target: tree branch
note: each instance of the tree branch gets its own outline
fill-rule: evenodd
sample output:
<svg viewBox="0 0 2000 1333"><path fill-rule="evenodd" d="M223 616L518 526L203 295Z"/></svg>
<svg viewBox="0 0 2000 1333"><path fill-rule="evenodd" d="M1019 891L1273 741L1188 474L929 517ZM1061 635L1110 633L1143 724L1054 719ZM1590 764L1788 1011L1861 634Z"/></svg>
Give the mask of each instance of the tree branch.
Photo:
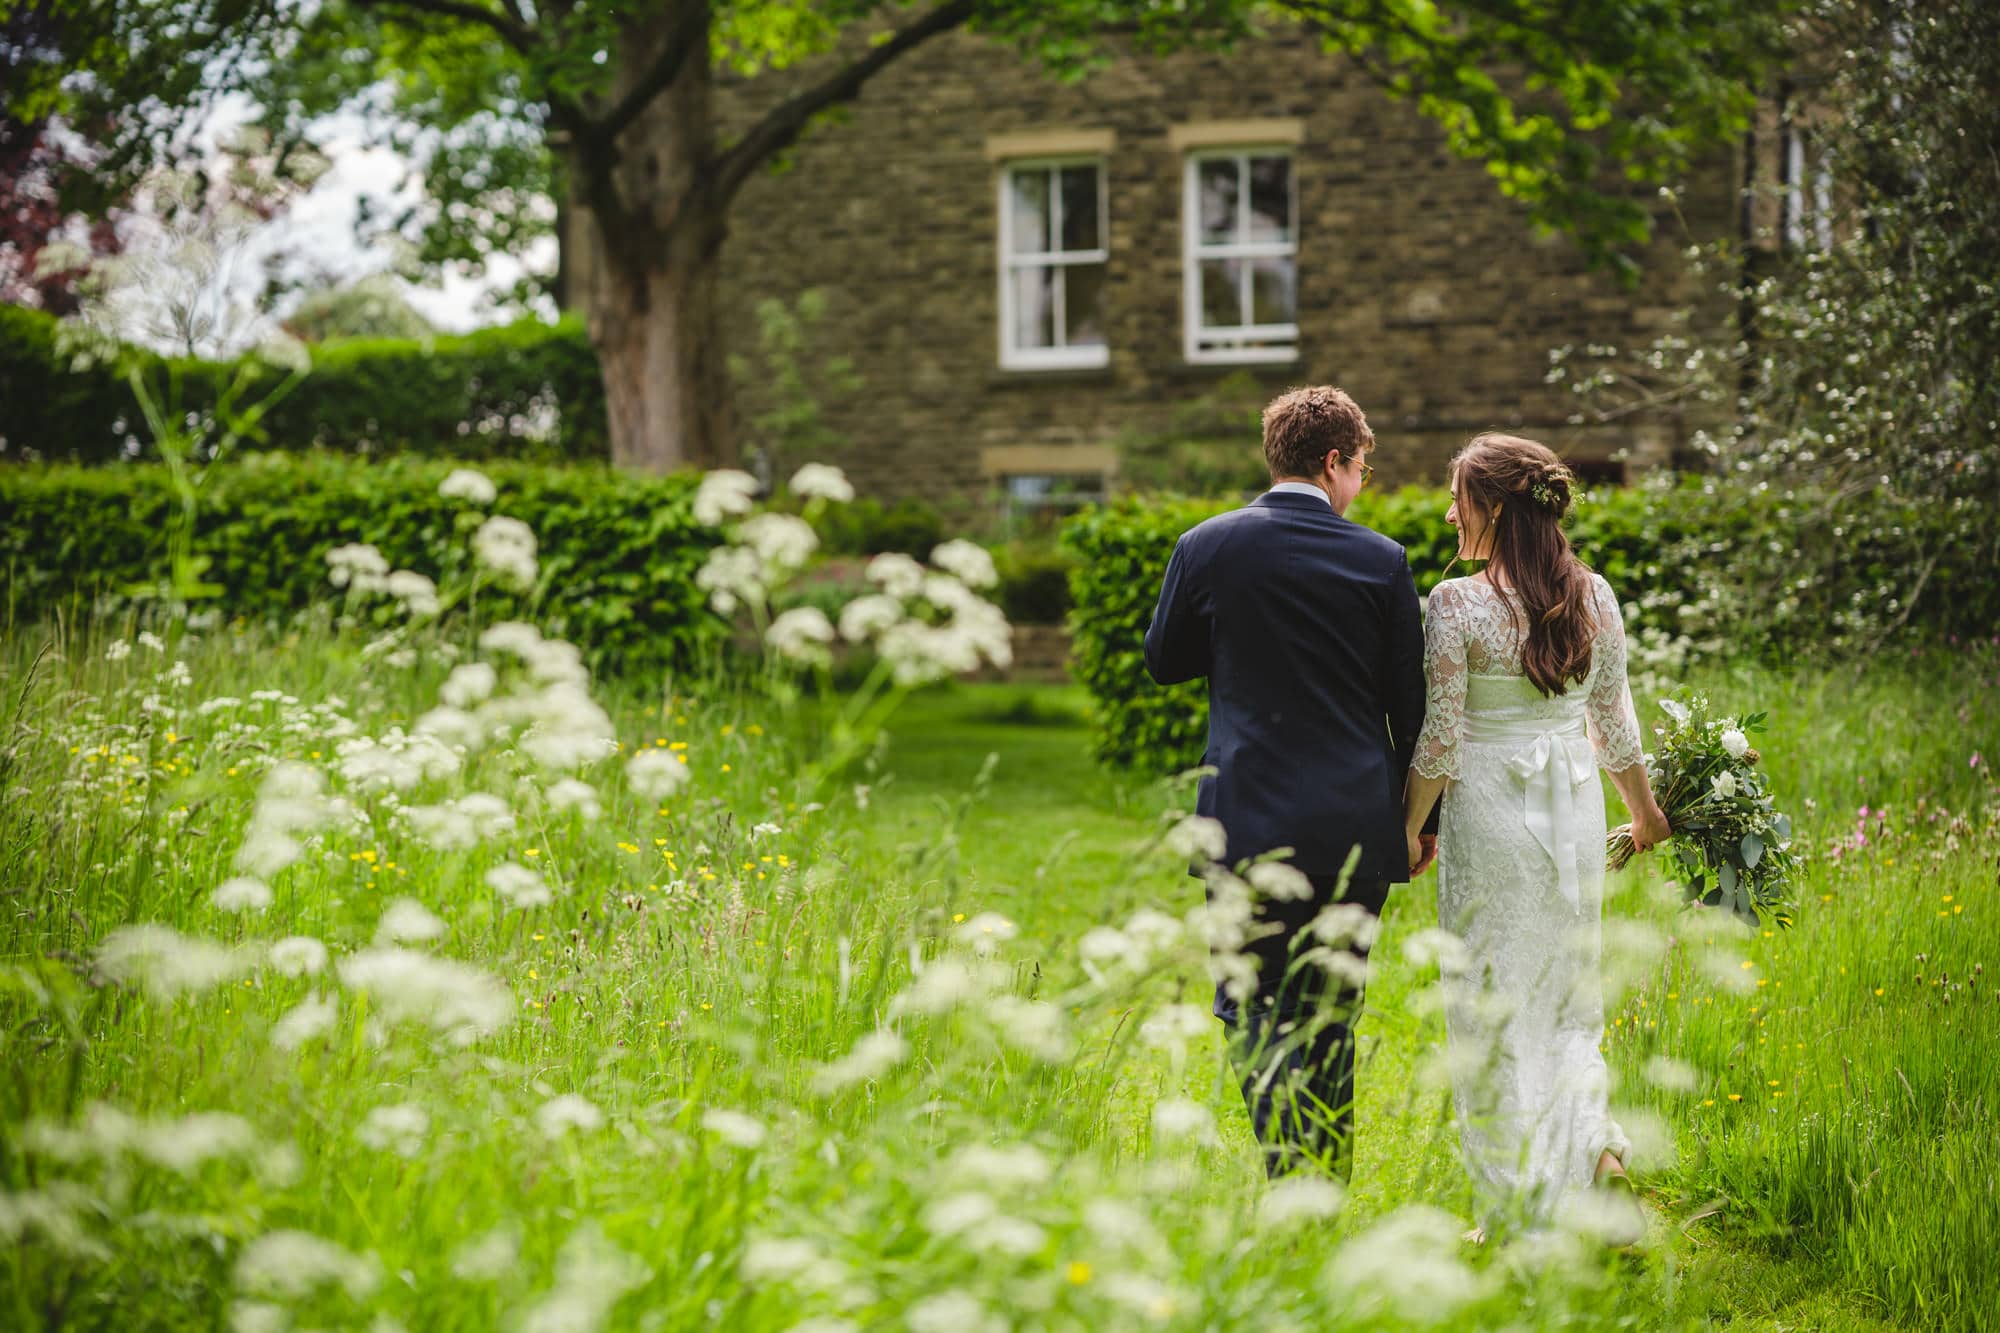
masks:
<svg viewBox="0 0 2000 1333"><path fill-rule="evenodd" d="M871 76L901 55L926 40L962 25L977 11L977 0L949 0L919 19L895 32L889 39L871 48L867 55L775 107L732 148L718 159L710 188L714 207L725 208L753 171L777 153L798 140L815 114L834 104L854 99Z"/></svg>
<svg viewBox="0 0 2000 1333"><path fill-rule="evenodd" d="M356 0L357 4L366 9L404 9L440 17L449 18L490 28L519 53L527 54L532 48L534 41L530 30L504 13L467 0Z"/></svg>
<svg viewBox="0 0 2000 1333"><path fill-rule="evenodd" d="M590 124L588 131L609 141L628 127L654 98L674 83L691 55L698 51L705 53L708 45L711 13L710 0L688 0L665 37L661 50L650 68L606 115Z"/></svg>

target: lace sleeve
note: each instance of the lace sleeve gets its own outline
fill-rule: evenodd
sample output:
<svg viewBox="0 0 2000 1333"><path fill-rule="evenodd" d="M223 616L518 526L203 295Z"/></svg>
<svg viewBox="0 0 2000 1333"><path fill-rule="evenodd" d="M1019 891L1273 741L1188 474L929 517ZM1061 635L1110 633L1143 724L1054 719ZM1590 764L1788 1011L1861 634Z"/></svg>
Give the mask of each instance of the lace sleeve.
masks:
<svg viewBox="0 0 2000 1333"><path fill-rule="evenodd" d="M1434 589L1428 601L1425 622L1424 670L1427 686L1425 718L1411 763L1415 773L1427 778L1457 778L1459 774L1459 742L1462 731L1467 682L1467 668L1464 609L1451 582L1445 582Z"/></svg>
<svg viewBox="0 0 2000 1333"><path fill-rule="evenodd" d="M1601 577L1594 578L1598 630L1593 643L1593 668L1586 710L1589 732L1600 766L1617 773L1643 762L1643 744L1627 678L1624 624L1615 594Z"/></svg>

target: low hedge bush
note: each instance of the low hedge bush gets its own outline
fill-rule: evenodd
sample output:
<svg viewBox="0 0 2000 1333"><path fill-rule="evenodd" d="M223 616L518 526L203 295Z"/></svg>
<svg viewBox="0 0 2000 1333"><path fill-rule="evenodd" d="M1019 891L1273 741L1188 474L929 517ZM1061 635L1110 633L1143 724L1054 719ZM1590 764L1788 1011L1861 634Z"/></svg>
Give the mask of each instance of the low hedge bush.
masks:
<svg viewBox="0 0 2000 1333"><path fill-rule="evenodd" d="M551 327L532 320L456 335L422 339L367 338L330 341L311 347L312 372L270 410L252 447L276 450L324 449L371 454L402 452L452 457L600 460L610 457L601 370L580 322L571 317ZM76 369L59 348L57 320L40 311L0 305L0 458L98 463L149 451L129 387L104 365ZM146 373L155 384L164 383L170 369L180 380L183 410L207 411L243 363L146 358ZM279 372L258 365L274 382Z"/></svg>
<svg viewBox="0 0 2000 1333"><path fill-rule="evenodd" d="M489 512L521 518L538 534L540 578L536 591L520 596L489 583L478 592L481 617L491 622L535 607L540 623L580 644L599 667L639 672L679 662L726 633L693 580L718 536L691 517L694 476L637 477L605 468L498 463L481 468L499 486L499 499L485 511L437 495L450 464L406 457L364 461L333 455L245 455L216 469L199 505L193 549L211 561L204 577L224 589L214 604L227 616L282 620L330 596L326 551L352 541L376 545L390 564L445 581L466 569L470 534ZM135 586L157 582L166 568L168 519L176 503L163 466L140 463L95 468L66 465L0 468L0 563L10 625L120 605Z"/></svg>
<svg viewBox="0 0 2000 1333"><path fill-rule="evenodd" d="M1852 655L1917 636L1962 638L2000 634L2000 541L1989 528L1983 544L1965 540L1963 522L1879 495L1827 497L1731 487L1718 478L1690 477L1671 483L1592 491L1569 519L1568 532L1581 557L1607 579L1624 602L1642 688L1667 684L1694 657ZM1153 774L1177 773L1198 763L1205 743L1206 695L1201 681L1162 689L1145 676L1142 643L1177 536L1202 520L1243 501L1134 497L1082 512L1067 523L1060 540L1072 559L1072 672L1092 697L1097 753L1107 762ZM1457 537L1445 520L1450 495L1442 488L1407 487L1393 492L1362 492L1348 516L1397 540L1408 550L1419 592L1426 594L1447 573Z"/></svg>

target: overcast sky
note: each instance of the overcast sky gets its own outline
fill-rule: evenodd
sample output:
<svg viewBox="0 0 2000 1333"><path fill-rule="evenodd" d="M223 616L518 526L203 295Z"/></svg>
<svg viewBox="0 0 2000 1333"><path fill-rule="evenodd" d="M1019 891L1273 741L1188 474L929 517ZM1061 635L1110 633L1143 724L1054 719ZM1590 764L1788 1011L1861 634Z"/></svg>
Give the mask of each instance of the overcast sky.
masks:
<svg viewBox="0 0 2000 1333"><path fill-rule="evenodd" d="M293 201L285 213L262 228L252 246L258 255L287 250L348 282L387 268L392 257L388 244L364 246L357 237L357 210L364 195L378 204L377 217L394 208L394 201L413 202L421 196L414 183L397 194L407 163L394 149L365 146L359 117L338 117L326 123L327 136L321 144L331 167L309 193ZM494 320L494 314L480 306L486 292L508 288L520 277L524 266L514 257L499 257L478 275L445 274L428 286L403 285L412 304L441 328L458 332ZM237 98L225 103L198 139L211 144L247 120L251 105ZM548 272L554 265L554 241L543 241L528 257L539 271Z"/></svg>

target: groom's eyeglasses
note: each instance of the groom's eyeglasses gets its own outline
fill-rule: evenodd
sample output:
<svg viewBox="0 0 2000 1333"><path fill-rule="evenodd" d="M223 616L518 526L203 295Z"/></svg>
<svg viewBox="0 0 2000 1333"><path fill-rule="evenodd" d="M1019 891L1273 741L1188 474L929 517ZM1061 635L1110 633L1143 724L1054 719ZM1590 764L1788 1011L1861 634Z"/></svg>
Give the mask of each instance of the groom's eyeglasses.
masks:
<svg viewBox="0 0 2000 1333"><path fill-rule="evenodd" d="M1361 468L1361 488L1366 488L1369 484L1374 469L1364 461L1357 454L1354 459Z"/></svg>

